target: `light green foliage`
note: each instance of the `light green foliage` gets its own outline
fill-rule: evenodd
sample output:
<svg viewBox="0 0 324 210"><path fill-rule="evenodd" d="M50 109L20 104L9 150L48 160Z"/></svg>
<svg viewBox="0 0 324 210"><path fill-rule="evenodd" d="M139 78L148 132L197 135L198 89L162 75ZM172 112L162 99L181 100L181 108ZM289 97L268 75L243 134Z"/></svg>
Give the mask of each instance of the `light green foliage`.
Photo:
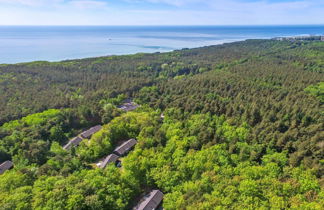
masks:
<svg viewBox="0 0 324 210"><path fill-rule="evenodd" d="M253 209L265 207L272 208L286 208L294 202L288 199L297 196L307 196L309 192L317 193L320 185L310 176L311 172L307 170L306 175L299 174L291 175L285 168L288 162L286 153L270 152L262 157L263 165L248 161L237 163L235 155L228 152L227 145L232 143L231 139L239 139L243 141L247 136L248 128L231 126L221 117L200 114L191 116L181 122L169 115L165 116L164 122L157 132L163 132L166 144L161 143L154 133L146 131L140 135L139 140L142 149L137 148L123 160L123 166L126 171L132 171L133 175L139 179L142 184L157 185L158 188L167 193L164 200L164 209L171 209L193 209L217 208L221 209L234 208L249 208ZM206 128L210 128L217 137L223 139L223 144L205 146L197 151L191 142L199 141L200 130L206 132ZM259 150L257 145L249 145L245 143L237 142L237 148L242 148L234 152L239 156L243 148L248 151ZM236 130L240 128L244 130L244 136ZM294 187L294 182L300 187L300 191ZM319 205L318 200L314 200L314 206ZM227 132L215 132L221 128ZM173 109L165 113L175 113ZM285 176L287 181L280 179ZM305 189L301 186L309 186ZM300 203L298 207L304 205Z"/></svg>
<svg viewBox="0 0 324 210"><path fill-rule="evenodd" d="M83 141L81 145L78 149L78 153L82 159L89 161L93 161L106 155L110 153L114 148L119 141L123 140L127 140L130 138L135 138L140 132L142 128L152 125L153 117L150 113L146 113L140 112L141 113L132 112L128 112L119 117L118 117L113 120L107 125L104 126L103 129L91 137L90 141Z"/></svg>
<svg viewBox="0 0 324 210"><path fill-rule="evenodd" d="M321 103L324 103L324 82L321 82L315 85L312 85L306 88L305 89L306 92L316 97L320 100Z"/></svg>
<svg viewBox="0 0 324 210"><path fill-rule="evenodd" d="M30 186L32 183L32 178L27 175L20 172L8 171L6 173L0 176L0 197L1 209L26 209L26 210L31 208L30 202L32 197L31 195L32 187Z"/></svg>
<svg viewBox="0 0 324 210"><path fill-rule="evenodd" d="M279 166L284 167L287 163L288 159L287 158L287 154L285 153L274 153L269 151L268 154L263 156L262 160L263 164L268 164L272 162L277 163Z"/></svg>
<svg viewBox="0 0 324 210"><path fill-rule="evenodd" d="M48 110L42 113L33 114L18 120L7 123L0 127L0 132L4 136L0 142L6 153L10 155L15 158L17 166L19 162L40 163L44 163L49 149L49 142L52 141L64 142L66 139L64 132L64 120L63 112L59 110Z"/></svg>
<svg viewBox="0 0 324 210"><path fill-rule="evenodd" d="M58 117L61 112L60 110L52 109L39 113L37 113L23 118L20 120L13 121L9 123L5 123L1 128L5 130L12 130L17 129L22 126L31 126L36 127L48 122L48 120L53 118Z"/></svg>
<svg viewBox="0 0 324 210"><path fill-rule="evenodd" d="M38 209L128 209L134 204L134 200L144 188L158 188L165 193L163 208L168 209L204 209L208 208L225 209L287 208L291 206L298 208L309 208L320 209L320 196L322 192L316 178L310 170L288 167L287 152L280 153L269 150L261 156L262 164L250 160L249 155L259 151L259 145L245 143L249 130L245 123L241 126L230 125L224 116L219 117L211 114L182 115L177 109L165 110L165 118L163 122L159 119L159 112L146 111L125 113L113 120L91 138L89 142L84 143L76 150L77 156L73 154L74 149L70 152L64 151L55 140L52 144L50 150L54 155L47 162L38 169L37 177L29 176L15 170L10 171L0 177L0 196L3 200L5 208ZM122 170L112 165L103 170L88 168L84 165L84 161L91 162L110 153L119 141L137 137L138 145L126 157L122 158Z"/></svg>
<svg viewBox="0 0 324 210"><path fill-rule="evenodd" d="M148 87L143 87L139 92L138 97L137 97L139 102L141 103L145 103L152 100L153 99L154 101L154 98L158 97L159 93L158 88L155 86L152 86Z"/></svg>
<svg viewBox="0 0 324 210"><path fill-rule="evenodd" d="M34 196L32 205L34 209L127 209L131 197L135 196L137 186L136 183L132 182L133 180L124 175L116 168L112 167L109 167L105 170L96 169L98 170L81 171L81 172L72 174L65 178L60 176L52 177L43 177L35 182L33 189L33 196Z"/></svg>

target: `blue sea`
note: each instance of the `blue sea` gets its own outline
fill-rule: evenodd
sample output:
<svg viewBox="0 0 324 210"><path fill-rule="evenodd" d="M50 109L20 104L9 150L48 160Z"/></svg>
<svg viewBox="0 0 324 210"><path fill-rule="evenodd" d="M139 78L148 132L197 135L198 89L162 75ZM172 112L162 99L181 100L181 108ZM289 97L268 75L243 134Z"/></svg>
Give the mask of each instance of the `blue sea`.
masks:
<svg viewBox="0 0 324 210"><path fill-rule="evenodd" d="M324 25L321 26L144 26L40 26L0 26L0 63L14 63L41 60L52 61L101 56L112 55L132 54L142 52L146 53L157 52L165 52L185 48L192 48L219 44L249 39L266 39L281 36L312 35L324 35Z"/></svg>

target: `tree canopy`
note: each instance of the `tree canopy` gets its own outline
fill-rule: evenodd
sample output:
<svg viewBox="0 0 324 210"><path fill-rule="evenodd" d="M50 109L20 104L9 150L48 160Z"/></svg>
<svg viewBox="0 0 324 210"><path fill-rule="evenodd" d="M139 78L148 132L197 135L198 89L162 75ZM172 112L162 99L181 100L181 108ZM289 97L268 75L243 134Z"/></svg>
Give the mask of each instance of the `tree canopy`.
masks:
<svg viewBox="0 0 324 210"><path fill-rule="evenodd" d="M11 159L15 167L0 176L0 209L130 209L137 204L142 197L153 189L160 189L164 194L163 209L324 209L324 193L323 92L324 78L323 74L324 42L302 41L247 40L242 42L162 53L104 57L57 62L37 62L0 66L0 163ZM115 148L130 138L136 138L138 143L127 155L120 158L121 168L111 164L104 169L97 168L96 163L112 153ZM68 151L61 147L86 129L99 124L103 125L101 130ZM141 106L135 110L128 113L117 107L129 98Z"/></svg>

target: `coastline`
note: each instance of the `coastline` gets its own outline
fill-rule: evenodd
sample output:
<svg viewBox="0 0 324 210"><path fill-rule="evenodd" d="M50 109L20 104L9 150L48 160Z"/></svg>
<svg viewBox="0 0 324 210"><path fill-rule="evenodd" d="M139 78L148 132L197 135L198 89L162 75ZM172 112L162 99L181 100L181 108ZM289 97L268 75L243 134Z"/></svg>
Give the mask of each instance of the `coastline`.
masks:
<svg viewBox="0 0 324 210"><path fill-rule="evenodd" d="M185 48L191 49L200 47L217 45L242 41L249 39L271 39L277 37L285 37L309 35L323 35L324 31L324 25L306 26L290 26L285 26L88 26L0 26L0 46L2 50L0 53L0 64L10 64L25 63L39 61L58 62L67 60L71 60L100 57L126 55L130 55L140 53L162 53Z"/></svg>
<svg viewBox="0 0 324 210"><path fill-rule="evenodd" d="M164 53L169 53L175 51L186 49L193 49L221 45L231 43L239 42L249 40L251 39L237 39L235 40L228 40L218 41L218 42L214 44L198 46L194 47L187 47L175 49L165 50L160 51L142 52L142 51L126 53L118 54L97 55L92 56L80 57L74 57L63 59L58 59L38 60L30 60L18 62L10 62L4 63L0 62L0 66L3 65L8 65L23 64L37 62L46 62L53 63L60 62L77 60L88 59L92 59L104 57L123 56L141 54L145 54ZM269 40L272 38L263 38L265 39L258 38L254 38L257 40ZM151 49L150 47L142 46L144 48Z"/></svg>

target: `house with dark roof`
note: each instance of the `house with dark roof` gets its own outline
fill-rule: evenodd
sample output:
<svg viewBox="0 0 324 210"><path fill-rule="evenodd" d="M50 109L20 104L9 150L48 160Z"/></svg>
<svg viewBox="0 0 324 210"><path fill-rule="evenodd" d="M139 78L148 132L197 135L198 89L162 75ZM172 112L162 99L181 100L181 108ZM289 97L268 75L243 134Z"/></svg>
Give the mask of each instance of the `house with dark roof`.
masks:
<svg viewBox="0 0 324 210"><path fill-rule="evenodd" d="M68 150L75 146L78 146L83 139L79 137L75 137L72 139L64 146L63 147L64 150Z"/></svg>
<svg viewBox="0 0 324 210"><path fill-rule="evenodd" d="M122 156L129 152L137 143L138 142L134 139L131 139L125 142L114 150L114 153L119 156Z"/></svg>
<svg viewBox="0 0 324 210"><path fill-rule="evenodd" d="M105 158L103 162L102 161L99 167L103 169L109 164L115 163L114 164L118 161L119 158L120 157L115 154L111 154L109 155Z"/></svg>
<svg viewBox="0 0 324 210"><path fill-rule="evenodd" d="M98 126L95 126L81 133L80 136L83 138L89 138L94 134L100 130L101 130L102 126L100 125L96 125Z"/></svg>
<svg viewBox="0 0 324 210"><path fill-rule="evenodd" d="M144 197L137 206L132 209L137 210L152 210L157 209L160 205L163 199L164 194L159 190L153 190L153 191Z"/></svg>
<svg viewBox="0 0 324 210"><path fill-rule="evenodd" d="M118 106L118 108L127 112L127 111L131 111L134 110L139 107L139 105L135 103L130 99L126 99L122 105Z"/></svg>
<svg viewBox="0 0 324 210"><path fill-rule="evenodd" d="M13 167L13 163L10 161L7 161L3 162L0 166L0 176L2 174L7 170L11 169Z"/></svg>

